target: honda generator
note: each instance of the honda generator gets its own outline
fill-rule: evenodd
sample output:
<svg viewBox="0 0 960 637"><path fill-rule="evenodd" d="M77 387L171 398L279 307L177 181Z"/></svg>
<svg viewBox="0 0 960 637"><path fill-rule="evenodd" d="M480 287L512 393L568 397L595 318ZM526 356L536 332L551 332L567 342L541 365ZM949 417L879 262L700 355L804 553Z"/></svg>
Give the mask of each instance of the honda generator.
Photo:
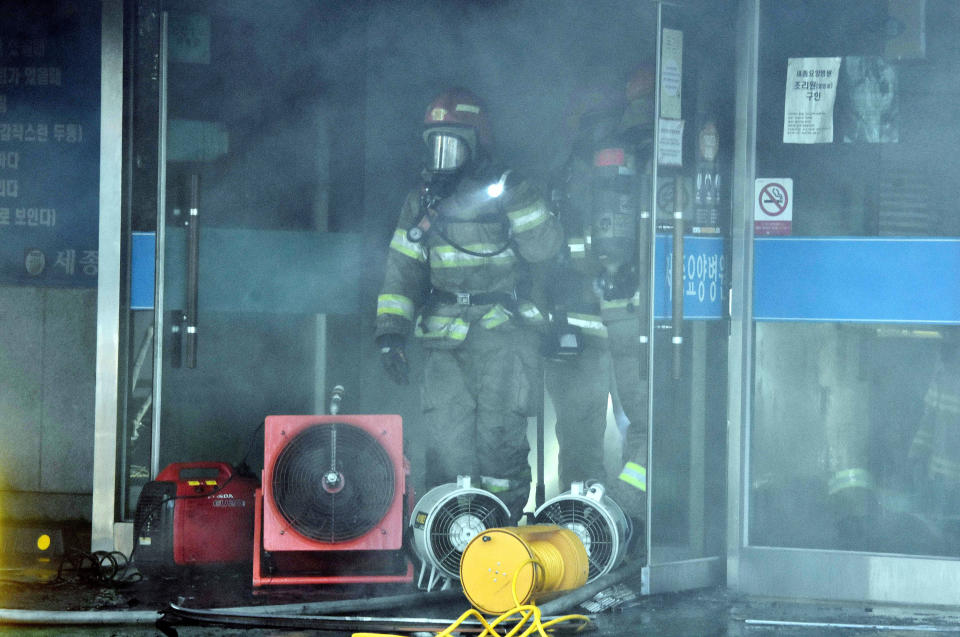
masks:
<svg viewBox="0 0 960 637"><path fill-rule="evenodd" d="M161 471L155 480L145 485L138 499L134 522L134 563L143 573L172 574L180 567L195 566L222 566L252 562L251 546L254 526L255 492L259 485L255 478L239 476L229 464L221 462L172 463Z"/></svg>

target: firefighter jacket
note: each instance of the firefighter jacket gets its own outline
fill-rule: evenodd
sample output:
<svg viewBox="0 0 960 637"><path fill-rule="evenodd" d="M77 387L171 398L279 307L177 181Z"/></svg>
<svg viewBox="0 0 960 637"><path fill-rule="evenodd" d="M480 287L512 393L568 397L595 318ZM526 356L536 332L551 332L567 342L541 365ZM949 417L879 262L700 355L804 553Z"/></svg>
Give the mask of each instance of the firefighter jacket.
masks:
<svg viewBox="0 0 960 637"><path fill-rule="evenodd" d="M591 199L589 172L589 163L577 156L572 156L564 167L557 182L553 186L553 198L555 207L563 229L566 244L562 248L545 280L549 307L552 312L565 314L568 323L581 329L585 335L606 337L606 330L601 321L600 312L600 297L595 287L595 282L602 272L602 265L588 249L591 239L589 214Z"/></svg>
<svg viewBox="0 0 960 637"><path fill-rule="evenodd" d="M436 213L426 213L420 191L409 192L403 205L395 232L390 243L384 282L377 303L376 335L395 334L406 336L413 332L424 341L425 347L446 348L455 347L464 341L469 330L478 327L491 329L515 317L533 324L545 321L539 309L520 291L528 264L543 262L557 254L562 242L562 229L537 189L528 180L507 178L501 195L495 197L487 188L499 179L499 174L491 180L472 176L463 177L450 195L433 206ZM431 227L418 242L411 240L409 231L425 214L431 214Z"/></svg>
<svg viewBox="0 0 960 637"><path fill-rule="evenodd" d="M920 461L925 467L929 479L941 479L953 484L960 482L960 361L953 360L945 364L939 366L924 396L924 408L921 422L912 442L908 456L913 460Z"/></svg>
<svg viewBox="0 0 960 637"><path fill-rule="evenodd" d="M598 283L604 269L601 257L594 245L591 212L594 204L592 185L592 158L574 154L563 168L559 180L554 185L554 205L563 228L566 242L554 264L552 274L548 275L546 288L551 310L566 314L568 323L581 329L585 335L607 338L607 331L603 321L635 317L634 309L639 305L639 292L636 281L630 287L632 294L625 294L623 298L604 299Z"/></svg>

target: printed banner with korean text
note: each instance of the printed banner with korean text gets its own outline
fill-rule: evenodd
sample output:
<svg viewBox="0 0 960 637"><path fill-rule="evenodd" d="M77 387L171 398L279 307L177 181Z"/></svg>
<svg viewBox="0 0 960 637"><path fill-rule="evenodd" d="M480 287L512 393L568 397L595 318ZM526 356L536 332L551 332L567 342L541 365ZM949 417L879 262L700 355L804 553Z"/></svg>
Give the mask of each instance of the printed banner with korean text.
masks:
<svg viewBox="0 0 960 637"><path fill-rule="evenodd" d="M100 3L63 2L24 4L24 10L7 14L0 25L0 284L41 286L86 287L97 285L98 263L99 141L100 112ZM49 11L51 4L60 10Z"/></svg>

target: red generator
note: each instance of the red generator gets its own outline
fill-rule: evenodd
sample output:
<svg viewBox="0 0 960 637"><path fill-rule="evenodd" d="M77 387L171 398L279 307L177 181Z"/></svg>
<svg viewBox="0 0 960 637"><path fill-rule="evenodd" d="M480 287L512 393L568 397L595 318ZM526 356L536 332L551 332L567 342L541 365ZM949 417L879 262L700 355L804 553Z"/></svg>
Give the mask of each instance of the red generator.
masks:
<svg viewBox="0 0 960 637"><path fill-rule="evenodd" d="M413 580L413 568L403 548L404 518L410 504L406 486L408 469L402 450L402 421L399 415L303 415L266 417L262 487L257 493L253 561L253 586L359 583L408 582Z"/></svg>
<svg viewBox="0 0 960 637"><path fill-rule="evenodd" d="M181 566L221 566L251 562L249 543L252 539L254 528L255 493L259 484L255 478L239 476L230 464L220 462L172 463L160 472L156 479L145 485L138 499L134 522L134 563L145 574L172 574Z"/></svg>

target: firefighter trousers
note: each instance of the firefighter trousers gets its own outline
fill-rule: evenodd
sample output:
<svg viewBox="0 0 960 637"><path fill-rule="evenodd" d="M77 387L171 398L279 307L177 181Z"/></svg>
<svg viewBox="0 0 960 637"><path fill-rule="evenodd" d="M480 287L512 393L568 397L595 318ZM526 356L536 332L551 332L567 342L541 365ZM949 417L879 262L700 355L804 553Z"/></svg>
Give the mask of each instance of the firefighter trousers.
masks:
<svg viewBox="0 0 960 637"><path fill-rule="evenodd" d="M555 431L558 445L558 475L560 492L565 491L575 481L598 480L606 484L607 480L604 465L604 440L611 383L610 361L605 338L586 336L584 340L583 350L574 356L563 360L547 360L546 365L546 387L552 401L556 415Z"/></svg>
<svg viewBox="0 0 960 637"><path fill-rule="evenodd" d="M630 423L622 439L620 465L630 462L645 468L647 463L648 428L647 423L647 380L640 377L641 348L639 321L633 317L606 321L607 339L585 337L584 350L574 358L562 361L548 361L546 371L546 383L557 414L556 431L559 446L558 469L561 491L566 490L572 481L601 480L616 494L618 502L634 517L642 517L645 512L645 491L619 484L618 475L607 476L604 467L604 441L609 395L617 397Z"/></svg>
<svg viewBox="0 0 960 637"><path fill-rule="evenodd" d="M491 491L503 500L515 521L519 520L530 493L531 471L528 459L527 418L535 413L536 385L541 379L537 334L511 321L491 329L476 324L472 325L463 344L454 349L433 349L425 342L426 353L421 401L429 436L426 453L426 479L428 488L455 481L458 475L472 475L475 485Z"/></svg>

